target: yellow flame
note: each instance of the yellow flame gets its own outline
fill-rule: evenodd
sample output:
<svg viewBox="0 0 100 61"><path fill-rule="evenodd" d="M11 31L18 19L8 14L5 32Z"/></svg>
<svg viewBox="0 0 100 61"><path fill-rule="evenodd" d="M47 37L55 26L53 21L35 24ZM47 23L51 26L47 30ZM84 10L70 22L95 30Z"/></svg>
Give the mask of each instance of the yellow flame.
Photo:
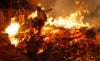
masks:
<svg viewBox="0 0 100 61"><path fill-rule="evenodd" d="M11 39L10 37L11 44L15 45L16 46L17 46L19 42L18 39L12 37Z"/></svg>
<svg viewBox="0 0 100 61"><path fill-rule="evenodd" d="M15 36L17 33L19 29L20 25L18 23L12 22L11 23L6 29L5 32L8 33L11 43L12 44L14 44L16 46L18 43L17 38L16 40Z"/></svg>
<svg viewBox="0 0 100 61"><path fill-rule="evenodd" d="M38 54L42 53L44 51L43 48L40 48L38 52L36 53Z"/></svg>
<svg viewBox="0 0 100 61"><path fill-rule="evenodd" d="M19 24L15 23L11 23L6 29L6 34L7 32L10 36L10 37L14 35L18 32Z"/></svg>
<svg viewBox="0 0 100 61"><path fill-rule="evenodd" d="M67 18L59 17L55 19L52 17L50 17L48 18L46 23L44 24L46 25L59 27L68 28L68 29L72 28L76 28L85 27L89 27L89 24L88 23L84 23L83 20L84 16L81 16L80 12L77 12L73 13L69 16L65 17Z"/></svg>
<svg viewBox="0 0 100 61"><path fill-rule="evenodd" d="M35 11L31 13L28 17L28 19L32 18L32 19L36 17L37 17L37 11Z"/></svg>

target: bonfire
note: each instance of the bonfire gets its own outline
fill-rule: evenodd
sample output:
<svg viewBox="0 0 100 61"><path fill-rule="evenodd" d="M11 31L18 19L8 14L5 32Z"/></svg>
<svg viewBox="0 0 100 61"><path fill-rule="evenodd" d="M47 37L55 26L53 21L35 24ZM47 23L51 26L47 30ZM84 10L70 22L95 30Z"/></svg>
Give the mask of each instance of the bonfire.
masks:
<svg viewBox="0 0 100 61"><path fill-rule="evenodd" d="M15 19L12 20L10 24L6 29L5 32L8 33L9 37L10 40L12 44L16 46L16 48L20 49L24 55L25 55L31 59L37 61L44 61L42 60L51 61L82 61L89 61L93 60L94 61L98 60L100 56L97 54L100 52L99 48L98 50L100 44L99 39L100 34L96 34L100 32L96 30L93 27L87 23L84 23L83 20L84 16L80 16L78 10L70 15L65 17L66 18L61 17L57 17L55 20L53 17L47 17L47 21L45 21L45 25L43 25L39 30L38 28L39 26L34 27L32 24L34 24L34 22L31 23L30 24L31 20L27 26L27 24L22 25L14 21ZM28 18L28 19L31 18L35 21L34 18L37 17L37 11L34 11Z"/></svg>

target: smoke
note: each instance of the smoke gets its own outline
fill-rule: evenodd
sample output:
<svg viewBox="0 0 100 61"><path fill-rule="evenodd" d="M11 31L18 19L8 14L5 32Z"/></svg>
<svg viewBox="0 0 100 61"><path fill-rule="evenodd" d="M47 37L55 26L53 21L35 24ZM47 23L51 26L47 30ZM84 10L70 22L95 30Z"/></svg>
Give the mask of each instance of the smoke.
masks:
<svg viewBox="0 0 100 61"><path fill-rule="evenodd" d="M31 5L37 5L38 4L38 0L25 0Z"/></svg>
<svg viewBox="0 0 100 61"><path fill-rule="evenodd" d="M40 0L40 2L43 6L43 7L47 9L52 8L53 9L52 12L48 13L51 15L55 17L58 16L65 16L71 13L74 9L76 7L75 4L74 0Z"/></svg>
<svg viewBox="0 0 100 61"><path fill-rule="evenodd" d="M52 8L53 10L48 14L55 17L62 16L66 16L70 14L76 10L81 6L83 6L83 7L88 9L89 10L89 14L85 14L84 16L86 17L85 20L87 22L91 24L92 25L98 26L100 22L99 19L100 21L100 0L39 0L39 4L40 2L44 8L47 9ZM79 5L76 5L75 1L80 1Z"/></svg>
<svg viewBox="0 0 100 61"><path fill-rule="evenodd" d="M88 22L92 25L93 25L98 28L99 26L100 28L100 23L99 25L100 21L100 0L94 0L92 1L90 0L88 1L92 3L88 3L90 13L88 18L87 19Z"/></svg>
<svg viewBox="0 0 100 61"><path fill-rule="evenodd" d="M70 14L76 10L81 6L83 6L83 7L88 9L89 10L89 14L85 14L84 17L85 15L85 21L91 24L98 26L99 24L97 23L100 23L99 19L100 21L100 0L27 0L31 5L34 4L40 3L45 9L53 8L51 9L54 9L50 12L48 14L54 17L62 16L66 16ZM77 5L76 6L76 2L74 1L78 1L81 2Z"/></svg>

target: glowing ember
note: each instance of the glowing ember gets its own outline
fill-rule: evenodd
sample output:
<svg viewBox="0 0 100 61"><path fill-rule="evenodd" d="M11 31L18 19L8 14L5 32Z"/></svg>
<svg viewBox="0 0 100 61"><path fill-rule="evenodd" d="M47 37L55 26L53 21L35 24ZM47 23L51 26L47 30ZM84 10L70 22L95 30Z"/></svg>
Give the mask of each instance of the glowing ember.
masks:
<svg viewBox="0 0 100 61"><path fill-rule="evenodd" d="M9 37L11 41L11 43L15 45L15 47L18 43L17 39L13 37L17 34L17 33L20 26L18 23L14 23L10 22L12 23L6 28L5 32L9 34Z"/></svg>
<svg viewBox="0 0 100 61"><path fill-rule="evenodd" d="M15 45L16 46L17 46L19 42L18 39L14 38L10 38L11 44Z"/></svg>
<svg viewBox="0 0 100 61"><path fill-rule="evenodd" d="M58 27L69 28L67 29L74 28L87 27L89 27L89 24L87 23L83 23L83 21L82 21L84 17L85 16L80 16L80 12L77 12L73 13L71 15L66 17L67 18L59 17L55 19L51 18L53 17L47 19L49 20L46 22L46 25L54 26Z"/></svg>
<svg viewBox="0 0 100 61"><path fill-rule="evenodd" d="M55 27L44 26L41 31L41 36L50 34L54 34L59 33L59 29L55 29Z"/></svg>

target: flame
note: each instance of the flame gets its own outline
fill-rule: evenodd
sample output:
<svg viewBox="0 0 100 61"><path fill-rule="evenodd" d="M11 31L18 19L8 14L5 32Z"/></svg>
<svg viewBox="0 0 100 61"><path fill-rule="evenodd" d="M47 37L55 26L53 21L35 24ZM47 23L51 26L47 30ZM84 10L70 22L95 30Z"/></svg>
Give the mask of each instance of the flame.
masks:
<svg viewBox="0 0 100 61"><path fill-rule="evenodd" d="M32 18L32 19L36 17L37 17L37 11L35 11L31 13L28 17L28 19Z"/></svg>
<svg viewBox="0 0 100 61"><path fill-rule="evenodd" d="M14 38L10 38L11 44L15 45L16 46L17 46L19 42L18 39Z"/></svg>
<svg viewBox="0 0 100 61"><path fill-rule="evenodd" d="M11 22L9 26L6 28L5 32L8 33L11 43L12 44L14 44L16 46L18 43L17 38L16 40L15 36L17 33L19 29L20 25L18 23L12 22ZM14 19L14 18L13 17L13 19Z"/></svg>
<svg viewBox="0 0 100 61"><path fill-rule="evenodd" d="M18 32L19 24L15 23L12 23L7 27L6 32L7 33L8 33L10 37L14 35Z"/></svg>
<svg viewBox="0 0 100 61"><path fill-rule="evenodd" d="M41 31L41 36L51 34L55 34L59 32L59 29L55 29L55 27L45 26L44 26Z"/></svg>
<svg viewBox="0 0 100 61"><path fill-rule="evenodd" d="M52 17L50 17L48 18L46 23L44 24L46 25L59 27L68 28L66 29L74 28L87 27L89 27L89 24L88 23L84 23L83 20L84 16L81 16L81 13L76 11L77 12L70 14L72 15L65 17L67 18L59 17L55 19Z"/></svg>

